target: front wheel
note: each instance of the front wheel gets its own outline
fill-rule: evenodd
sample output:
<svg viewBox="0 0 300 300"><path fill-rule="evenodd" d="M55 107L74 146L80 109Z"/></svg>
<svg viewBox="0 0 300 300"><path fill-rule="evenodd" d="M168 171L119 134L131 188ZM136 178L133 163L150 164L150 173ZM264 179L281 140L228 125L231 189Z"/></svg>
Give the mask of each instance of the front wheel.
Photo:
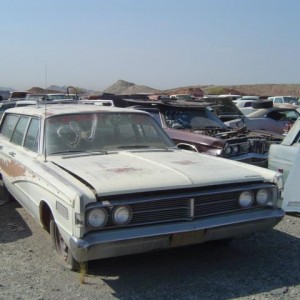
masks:
<svg viewBox="0 0 300 300"><path fill-rule="evenodd" d="M54 219L51 219L50 224L50 233L54 250L55 251L58 258L58 260L59 264L63 266L63 267L73 271L79 271L80 269L80 263L75 260L70 252L68 247L64 240L63 239L55 222Z"/></svg>

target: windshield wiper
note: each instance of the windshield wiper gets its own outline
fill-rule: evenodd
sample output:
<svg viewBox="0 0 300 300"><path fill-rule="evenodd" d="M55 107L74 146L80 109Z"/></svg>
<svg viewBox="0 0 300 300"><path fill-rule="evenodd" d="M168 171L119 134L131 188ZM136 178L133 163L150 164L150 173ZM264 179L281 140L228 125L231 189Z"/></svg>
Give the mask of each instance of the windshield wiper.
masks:
<svg viewBox="0 0 300 300"><path fill-rule="evenodd" d="M107 154L107 152L103 150L101 151L90 151L78 150L68 149L70 150L65 150L54 152L47 155L51 155L66 154L72 154L89 155L102 155Z"/></svg>
<svg viewBox="0 0 300 300"><path fill-rule="evenodd" d="M143 148L150 148L150 146L144 145L125 145L123 146L119 146L116 148L121 149L131 149L140 148L138 149Z"/></svg>

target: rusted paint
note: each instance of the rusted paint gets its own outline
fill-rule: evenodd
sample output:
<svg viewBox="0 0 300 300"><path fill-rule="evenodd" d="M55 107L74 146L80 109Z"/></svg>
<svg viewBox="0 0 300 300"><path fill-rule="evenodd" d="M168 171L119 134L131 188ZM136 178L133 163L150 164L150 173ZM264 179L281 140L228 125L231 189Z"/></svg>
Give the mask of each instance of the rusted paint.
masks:
<svg viewBox="0 0 300 300"><path fill-rule="evenodd" d="M1 170L5 173L10 177L16 177L25 176L26 170L26 168L19 164L18 164L12 160L7 159L7 160L0 159L0 166Z"/></svg>
<svg viewBox="0 0 300 300"><path fill-rule="evenodd" d="M123 167L125 168L117 168L111 169L107 169L107 171L117 173L129 173L139 171L143 169L132 168L128 167Z"/></svg>

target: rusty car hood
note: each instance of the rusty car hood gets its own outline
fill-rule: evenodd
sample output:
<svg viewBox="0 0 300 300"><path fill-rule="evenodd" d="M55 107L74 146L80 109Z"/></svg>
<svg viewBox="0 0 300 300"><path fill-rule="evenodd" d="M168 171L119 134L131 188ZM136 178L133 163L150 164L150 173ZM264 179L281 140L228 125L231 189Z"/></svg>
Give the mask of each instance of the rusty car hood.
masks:
<svg viewBox="0 0 300 300"><path fill-rule="evenodd" d="M100 195L104 195L163 190L178 188L184 188L223 184L238 182L249 182L250 177L254 181L259 181L263 179L255 167L245 164L234 162L229 160L187 151L176 150L162 151L124 151L103 155L78 155L54 156L48 157L48 161L52 162L84 183L92 187Z"/></svg>

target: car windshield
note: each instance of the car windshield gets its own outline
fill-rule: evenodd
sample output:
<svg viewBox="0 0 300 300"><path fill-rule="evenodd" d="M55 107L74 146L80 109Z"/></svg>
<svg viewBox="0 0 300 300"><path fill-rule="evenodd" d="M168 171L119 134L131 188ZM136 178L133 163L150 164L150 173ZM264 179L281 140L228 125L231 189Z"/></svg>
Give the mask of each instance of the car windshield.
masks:
<svg viewBox="0 0 300 300"><path fill-rule="evenodd" d="M64 99L67 99L68 97L64 94L48 94L46 97L47 100Z"/></svg>
<svg viewBox="0 0 300 300"><path fill-rule="evenodd" d="M99 113L85 113L79 114L61 115L48 118L46 124L46 155L76 152L102 152L119 149L164 148L173 147L174 144L157 124L152 117L144 114L130 113L110 113L103 112Z"/></svg>
<svg viewBox="0 0 300 300"><path fill-rule="evenodd" d="M212 113L206 109L200 109L193 107L188 108L182 107L184 108L174 107L168 107L164 109L163 114L165 118L166 125L170 128L183 129L198 129L221 128L225 128L225 124Z"/></svg>
<svg viewBox="0 0 300 300"><path fill-rule="evenodd" d="M292 97L283 97L284 104L285 103L287 103L297 105L298 103L297 99Z"/></svg>

